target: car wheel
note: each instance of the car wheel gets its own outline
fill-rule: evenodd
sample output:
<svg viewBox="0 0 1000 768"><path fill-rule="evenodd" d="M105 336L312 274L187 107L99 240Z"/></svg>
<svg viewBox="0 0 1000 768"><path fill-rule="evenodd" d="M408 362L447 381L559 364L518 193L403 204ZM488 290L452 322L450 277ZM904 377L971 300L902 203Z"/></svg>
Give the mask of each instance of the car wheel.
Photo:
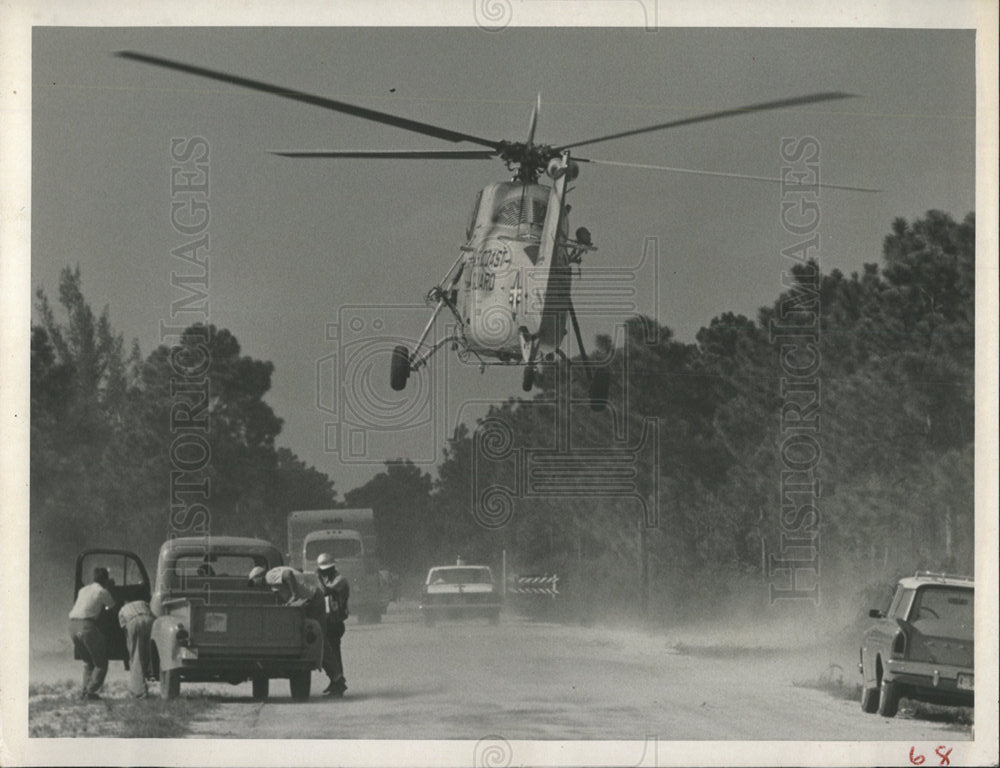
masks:
<svg viewBox="0 0 1000 768"><path fill-rule="evenodd" d="M883 680L880 687L877 710L878 714L885 717L893 717L897 714L900 695L894 682Z"/></svg>
<svg viewBox="0 0 1000 768"><path fill-rule="evenodd" d="M290 674L289 679L291 697L298 702L309 699L311 684L311 670L303 670Z"/></svg>
<svg viewBox="0 0 1000 768"><path fill-rule="evenodd" d="M878 708L879 694L879 688L875 687L867 687L862 684L861 697L861 708L863 712L871 714L876 712Z"/></svg>
<svg viewBox="0 0 1000 768"><path fill-rule="evenodd" d="M174 699L179 696L180 688L180 674L178 669L161 670L160 679L160 693L162 699Z"/></svg>
<svg viewBox="0 0 1000 768"><path fill-rule="evenodd" d="M269 677L262 675L252 677L252 695L255 700L264 700L268 698L269 692Z"/></svg>

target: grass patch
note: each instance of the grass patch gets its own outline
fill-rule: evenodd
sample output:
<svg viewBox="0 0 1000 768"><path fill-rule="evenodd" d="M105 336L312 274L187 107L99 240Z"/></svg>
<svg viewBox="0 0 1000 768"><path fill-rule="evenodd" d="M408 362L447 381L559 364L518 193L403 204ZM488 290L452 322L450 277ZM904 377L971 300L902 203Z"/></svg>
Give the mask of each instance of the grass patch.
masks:
<svg viewBox="0 0 1000 768"><path fill-rule="evenodd" d="M186 735L193 720L218 705L202 695L184 696L170 701L160 700L154 687L149 698L138 700L131 697L124 683L116 683L105 686L99 701L88 701L78 698L79 688L77 684L67 681L62 683L29 685L28 719L29 723L29 736L39 738L85 737L138 738L174 738Z"/></svg>
<svg viewBox="0 0 1000 768"><path fill-rule="evenodd" d="M860 701L861 687L860 683L851 684L845 683L843 668L838 664L831 664L819 677L813 680L793 681L792 686L802 688L808 688L825 692L837 699Z"/></svg>
<svg viewBox="0 0 1000 768"><path fill-rule="evenodd" d="M912 718L950 724L957 730L968 731L974 724L974 709L968 707L946 706L906 699L904 698L900 708L901 713L909 714Z"/></svg>
<svg viewBox="0 0 1000 768"><path fill-rule="evenodd" d="M74 692L78 692L78 684L68 680L54 683L29 684L29 698L33 698L41 696L62 696L69 695Z"/></svg>

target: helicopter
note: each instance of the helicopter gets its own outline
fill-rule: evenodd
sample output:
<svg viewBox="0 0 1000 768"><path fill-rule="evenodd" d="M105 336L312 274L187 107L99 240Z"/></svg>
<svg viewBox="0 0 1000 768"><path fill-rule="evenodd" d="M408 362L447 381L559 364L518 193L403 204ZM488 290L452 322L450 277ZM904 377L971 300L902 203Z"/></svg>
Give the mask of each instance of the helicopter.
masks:
<svg viewBox="0 0 1000 768"><path fill-rule="evenodd" d="M530 393L540 364L569 359L561 347L571 325L588 382L588 395L593 408L600 411L607 402L609 379L607 367L594 365L587 355L572 300L572 280L586 253L596 250L589 230L582 226L569 235L568 185L578 178L581 164L610 165L781 183L783 179L600 160L574 155L577 147L729 117L854 97L844 92L821 92L700 114L561 145L535 143L541 98L536 96L524 142L487 138L321 96L141 52L116 51L118 57L250 89L457 144L474 145L479 148L411 150L315 150L273 151L281 157L308 159L501 160L513 177L483 187L478 193L459 254L441 280L426 294L432 313L413 348L398 344L392 351L389 381L394 391L403 391L411 374L424 367L439 348L450 344L464 360L474 358L482 365L523 365L522 390ZM445 311L456 320L453 333L431 344L427 340L437 320ZM871 192L876 190L823 183L822 187Z"/></svg>

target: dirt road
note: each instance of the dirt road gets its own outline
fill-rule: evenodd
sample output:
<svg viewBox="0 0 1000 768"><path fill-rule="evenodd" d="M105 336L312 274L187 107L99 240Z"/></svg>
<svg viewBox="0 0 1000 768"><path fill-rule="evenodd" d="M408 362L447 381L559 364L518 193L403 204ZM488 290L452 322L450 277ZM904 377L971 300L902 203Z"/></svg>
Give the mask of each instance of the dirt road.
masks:
<svg viewBox="0 0 1000 768"><path fill-rule="evenodd" d="M360 626L351 622L344 640L344 654L350 688L344 700L330 700L319 693L326 684L323 674L314 673L312 698L305 704L292 704L285 681L272 680L270 701L262 703L251 700L249 683L239 686L191 684L182 686L182 695L207 695L219 704L210 714L192 724L192 735L219 738L480 739L495 733L506 739L569 739L754 740L962 741L970 738L969 728L944 718L939 722L902 713L893 719L863 714L851 694L857 679L853 660L818 648L782 647L781 643L742 645L733 639L721 645L698 633L648 632L534 622L507 615L497 627L480 620L442 622L433 627L424 627L413 605L392 610L381 625ZM843 671L844 694L801 685L815 681L836 662ZM730 634L746 644L749 634ZM115 663L111 677L123 674Z"/></svg>

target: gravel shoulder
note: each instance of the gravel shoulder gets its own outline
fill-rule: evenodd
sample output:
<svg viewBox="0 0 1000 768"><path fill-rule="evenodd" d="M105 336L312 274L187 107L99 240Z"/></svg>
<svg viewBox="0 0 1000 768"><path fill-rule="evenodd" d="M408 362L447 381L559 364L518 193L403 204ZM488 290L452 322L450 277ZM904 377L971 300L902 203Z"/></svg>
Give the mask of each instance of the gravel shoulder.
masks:
<svg viewBox="0 0 1000 768"><path fill-rule="evenodd" d="M972 712L965 710L904 705L899 715L891 719L862 713L857 698L856 651L786 635L699 628L649 630L545 623L507 615L498 627L479 620L444 622L426 628L412 607L392 611L381 625L349 625L343 648L350 688L344 700L331 700L319 694L326 682L321 672L313 675L313 696L305 703L292 703L286 683L272 680L270 700L253 701L249 685L183 684L181 699L165 703L154 696L141 702L128 699L121 664L113 663L104 701L83 703L72 696L78 666L68 654L50 659L32 658L29 727L35 736L133 736L146 720L163 718L172 724L161 735L203 738L314 739L480 739L495 733L506 739L660 740L961 741L972 738Z"/></svg>

